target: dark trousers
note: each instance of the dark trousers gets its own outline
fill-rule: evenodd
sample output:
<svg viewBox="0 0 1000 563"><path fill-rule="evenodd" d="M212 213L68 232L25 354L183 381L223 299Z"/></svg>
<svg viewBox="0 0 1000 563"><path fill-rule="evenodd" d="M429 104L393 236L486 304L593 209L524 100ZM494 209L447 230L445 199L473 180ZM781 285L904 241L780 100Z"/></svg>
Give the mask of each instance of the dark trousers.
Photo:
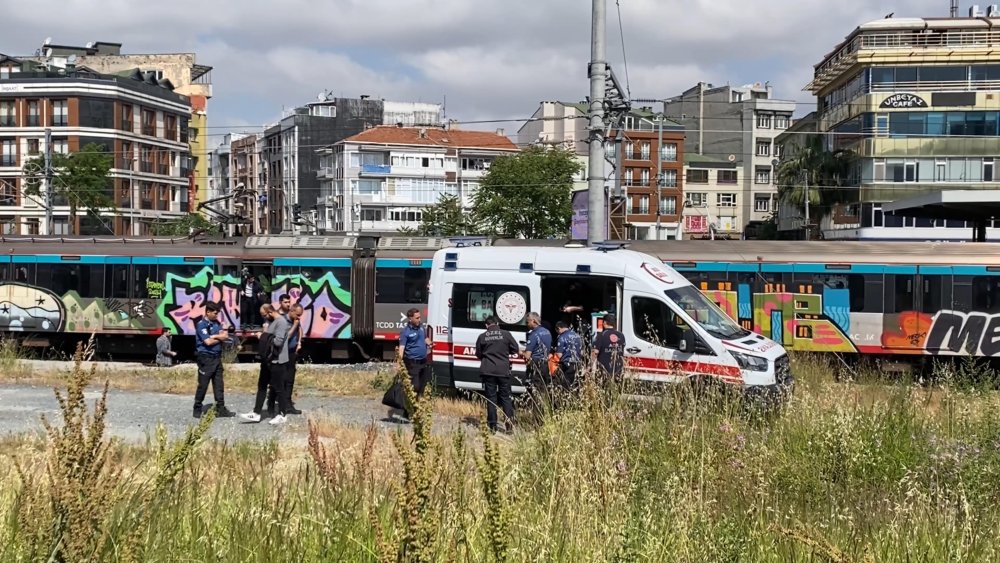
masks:
<svg viewBox="0 0 1000 563"><path fill-rule="evenodd" d="M220 409L224 407L224 393L223 370L221 356L215 356L204 354L198 354L196 359L198 370L198 385L195 397L194 409L199 409L203 407L203 403L207 390L210 380L212 385L216 408Z"/></svg>
<svg viewBox="0 0 1000 563"><path fill-rule="evenodd" d="M295 351L289 349L289 360L284 380L285 382L284 387L289 406L295 407L292 396L297 368L297 356ZM276 399L275 391L272 387L268 394L267 401L267 409L273 411Z"/></svg>
<svg viewBox="0 0 1000 563"><path fill-rule="evenodd" d="M275 392L276 396L277 409L278 414L285 415L290 407L285 385L286 374L288 370L288 363L278 364L266 362L262 362L259 373L257 391L254 408L254 412L259 414L261 413L268 394L268 388Z"/></svg>
<svg viewBox="0 0 1000 563"><path fill-rule="evenodd" d="M527 363L527 370L528 382L533 393L537 392L542 394L547 393L552 382L548 367L548 362L546 358L538 359L531 358Z"/></svg>
<svg viewBox="0 0 1000 563"><path fill-rule="evenodd" d="M484 385L487 402L487 422L489 429L494 431L498 430L497 409L498 402L501 405L506 418L505 427L509 428L513 426L514 420L514 414L511 384L511 376L497 376L481 375L481 379Z"/></svg>
<svg viewBox="0 0 1000 563"><path fill-rule="evenodd" d="M256 300L254 297L247 297L244 295L240 295L240 328L244 330L248 327L253 325L260 324L255 322L257 313Z"/></svg>
<svg viewBox="0 0 1000 563"><path fill-rule="evenodd" d="M418 396L422 394L429 379L429 365L426 358L418 360L404 358L403 362L406 370L410 378L413 387Z"/></svg>
<svg viewBox="0 0 1000 563"><path fill-rule="evenodd" d="M577 378L578 364L572 364L560 362L559 366L561 374L561 384L568 390L574 389L577 385Z"/></svg>

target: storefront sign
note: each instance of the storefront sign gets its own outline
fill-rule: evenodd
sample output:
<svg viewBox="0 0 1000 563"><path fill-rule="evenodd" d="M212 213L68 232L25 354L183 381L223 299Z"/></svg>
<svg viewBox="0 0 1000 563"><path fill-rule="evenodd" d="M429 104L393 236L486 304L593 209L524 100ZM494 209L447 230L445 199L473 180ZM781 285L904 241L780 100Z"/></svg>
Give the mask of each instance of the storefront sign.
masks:
<svg viewBox="0 0 1000 563"><path fill-rule="evenodd" d="M927 102L922 98L916 95L905 93L899 93L888 97L880 103L880 108L924 108L928 107Z"/></svg>

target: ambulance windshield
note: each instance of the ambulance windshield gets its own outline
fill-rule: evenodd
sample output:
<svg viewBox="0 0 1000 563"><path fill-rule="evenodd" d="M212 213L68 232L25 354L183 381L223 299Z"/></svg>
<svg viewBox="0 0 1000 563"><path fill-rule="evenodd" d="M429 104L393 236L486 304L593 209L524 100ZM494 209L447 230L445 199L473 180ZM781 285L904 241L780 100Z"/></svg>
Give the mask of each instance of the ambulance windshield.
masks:
<svg viewBox="0 0 1000 563"><path fill-rule="evenodd" d="M713 302L707 298L704 294L693 286L689 286L665 291L666 295L711 335L724 340L739 338L745 336L750 333L737 324Z"/></svg>

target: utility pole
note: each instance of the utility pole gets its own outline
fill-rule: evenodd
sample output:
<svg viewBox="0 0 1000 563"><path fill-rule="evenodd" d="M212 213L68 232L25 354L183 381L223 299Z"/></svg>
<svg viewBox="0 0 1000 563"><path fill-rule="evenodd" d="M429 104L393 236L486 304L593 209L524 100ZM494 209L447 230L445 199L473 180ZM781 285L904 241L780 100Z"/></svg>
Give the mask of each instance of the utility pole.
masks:
<svg viewBox="0 0 1000 563"><path fill-rule="evenodd" d="M606 46L606 0L592 0L592 51L588 72L590 80L589 139L588 208L588 243L593 244L608 238L603 231L605 224L605 210L603 206L605 200L604 155L604 126L604 107L607 67L605 58Z"/></svg>
<svg viewBox="0 0 1000 563"><path fill-rule="evenodd" d="M52 144L52 132L50 128L45 128L44 135L45 149L44 156L45 198L45 235L51 235L53 230L53 206L52 187L53 181L52 158L53 147Z"/></svg>
<svg viewBox="0 0 1000 563"><path fill-rule="evenodd" d="M658 119L658 133L656 182L657 190L656 240L661 240L662 192L663 183L662 178L663 136L663 122L664 116L661 114Z"/></svg>
<svg viewBox="0 0 1000 563"><path fill-rule="evenodd" d="M804 212L805 224L804 228L806 241L810 240L810 190L807 171L803 170L803 179L805 194L805 203Z"/></svg>

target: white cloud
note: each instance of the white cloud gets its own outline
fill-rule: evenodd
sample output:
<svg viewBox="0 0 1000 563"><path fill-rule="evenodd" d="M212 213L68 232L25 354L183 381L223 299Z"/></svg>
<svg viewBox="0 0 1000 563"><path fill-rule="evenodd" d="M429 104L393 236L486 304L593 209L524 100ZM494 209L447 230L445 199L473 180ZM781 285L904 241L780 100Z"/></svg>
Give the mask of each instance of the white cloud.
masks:
<svg viewBox="0 0 1000 563"><path fill-rule="evenodd" d="M369 94L395 100L440 101L447 97L449 116L466 121L531 115L540 100L581 99L589 92L586 75L590 36L590 3L581 0L286 0L276 3L259 0L184 0L138 3L121 0L36 0L29 9L7 11L1 53L17 54L32 53L48 35L57 43L80 44L96 40L121 41L126 52L197 52L199 63L212 65L215 96L209 106L210 126L262 124L280 114L282 106L291 107L311 100L323 89L347 96ZM895 9L897 16L944 16L947 5L939 0L898 0L891 8L865 0L756 0L751 3L741 0L620 0L631 89L635 97L660 98L674 95L702 80L718 84L770 81L779 97L803 101L810 95L801 91L815 63L858 25ZM608 56L620 81L625 81L616 1L608 0Z"/></svg>

